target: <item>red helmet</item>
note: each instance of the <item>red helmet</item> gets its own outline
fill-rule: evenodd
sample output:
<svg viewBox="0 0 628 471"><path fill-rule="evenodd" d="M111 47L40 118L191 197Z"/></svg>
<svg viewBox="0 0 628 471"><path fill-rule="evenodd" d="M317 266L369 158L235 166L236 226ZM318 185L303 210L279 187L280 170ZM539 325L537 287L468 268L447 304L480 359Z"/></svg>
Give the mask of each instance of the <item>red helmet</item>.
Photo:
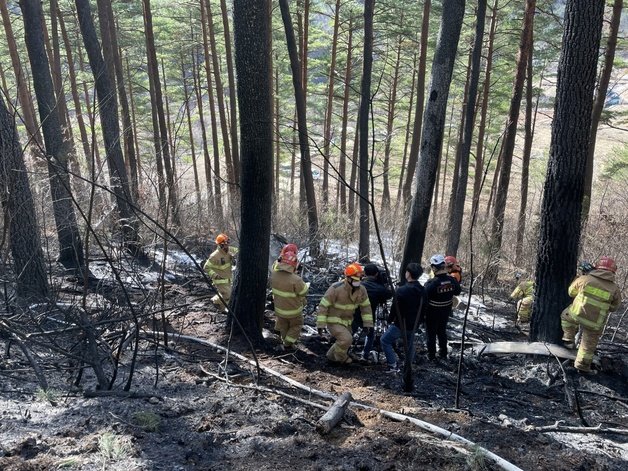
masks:
<svg viewBox="0 0 628 471"><path fill-rule="evenodd" d="M447 256L444 258L446 266L452 266L457 264L458 263L456 257L452 256Z"/></svg>
<svg viewBox="0 0 628 471"><path fill-rule="evenodd" d="M612 258L606 256L602 256L598 261L595 267L597 269L607 270L612 272L615 273L617 269L617 266L615 262Z"/></svg>
<svg viewBox="0 0 628 471"><path fill-rule="evenodd" d="M359 263L355 262L355 263L350 264L346 267L344 271L344 275L348 277L362 277L364 273L363 268Z"/></svg>
<svg viewBox="0 0 628 471"><path fill-rule="evenodd" d="M297 254L298 253L298 249L297 245L290 243L291 244L286 244L281 250L280 255L282 255L288 252L293 252L291 253Z"/></svg>
<svg viewBox="0 0 628 471"><path fill-rule="evenodd" d="M229 238L226 234L222 233L216 237L215 241L217 245L221 245L227 243L229 243Z"/></svg>
<svg viewBox="0 0 628 471"><path fill-rule="evenodd" d="M288 252L284 252L281 256L281 263L283 263L287 264L296 268L298 264L298 261L297 256L295 252L287 251Z"/></svg>

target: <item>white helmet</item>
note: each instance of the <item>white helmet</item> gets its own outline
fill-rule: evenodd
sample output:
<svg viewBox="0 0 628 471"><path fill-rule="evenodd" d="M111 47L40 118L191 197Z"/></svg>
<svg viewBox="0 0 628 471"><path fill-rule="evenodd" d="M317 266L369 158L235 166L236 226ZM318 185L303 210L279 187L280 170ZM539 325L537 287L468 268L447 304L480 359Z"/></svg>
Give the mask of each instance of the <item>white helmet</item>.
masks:
<svg viewBox="0 0 628 471"><path fill-rule="evenodd" d="M444 255L440 254L434 254L430 259L430 265L435 266L443 265L445 263L445 259Z"/></svg>

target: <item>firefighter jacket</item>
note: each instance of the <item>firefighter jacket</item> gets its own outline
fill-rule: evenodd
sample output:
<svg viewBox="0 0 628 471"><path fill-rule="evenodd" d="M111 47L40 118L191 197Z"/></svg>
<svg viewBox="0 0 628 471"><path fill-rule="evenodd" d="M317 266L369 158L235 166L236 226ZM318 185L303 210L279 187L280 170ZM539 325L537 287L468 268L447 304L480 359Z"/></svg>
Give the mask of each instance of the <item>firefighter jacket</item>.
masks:
<svg viewBox="0 0 628 471"><path fill-rule="evenodd" d="M453 304L453 297L461 293L461 289L460 285L456 279L449 275L445 269L436 272L435 277L427 281L424 286L427 298L427 309L424 309L420 320L423 320L423 317L433 317L448 316L451 312Z"/></svg>
<svg viewBox="0 0 628 471"><path fill-rule="evenodd" d="M422 311L426 309L427 300L424 287L417 281L410 281L403 285L397 288L389 316L388 321L395 324L400 328L399 321L397 317L397 305L399 313L405 322L406 329L409 331L414 329L414 327L417 323L417 316L421 317L421 313L419 309Z"/></svg>
<svg viewBox="0 0 628 471"><path fill-rule="evenodd" d="M373 327L373 318L372 309L366 289L362 284L356 288L350 285L347 280L342 280L331 285L323 297L318 307L317 320L317 328L322 328L329 324L339 324L344 326L350 328L353 320L355 310L359 307L361 312L362 321L365 328Z"/></svg>
<svg viewBox="0 0 628 471"><path fill-rule="evenodd" d="M378 281L377 276L367 276L362 279L362 285L366 288L372 311L375 311L378 305L385 304L388 299L392 298L393 294L390 288Z"/></svg>
<svg viewBox="0 0 628 471"><path fill-rule="evenodd" d="M271 282L274 304L274 309L276 316L284 318L294 318L302 315L302 311L306 300L306 296L309 288L309 284L305 283L302 278L294 273L294 267L285 263L275 262L271 276Z"/></svg>
<svg viewBox="0 0 628 471"><path fill-rule="evenodd" d="M535 286L535 282L531 280L527 280L520 283L518 285L511 294L510 297L513 299L521 299L527 297L532 297L534 293Z"/></svg>
<svg viewBox="0 0 628 471"><path fill-rule="evenodd" d="M599 331L603 329L610 312L615 311L619 306L621 302L621 294L620 290L615 283L615 274L610 271L606 270L595 269L588 274L578 277L569 287L569 296L575 298L569 308L569 314L582 326L595 331Z"/></svg>
<svg viewBox="0 0 628 471"><path fill-rule="evenodd" d="M231 284L233 256L232 252L228 250L226 251L218 247L209 257L204 266L204 269L215 285L220 284Z"/></svg>

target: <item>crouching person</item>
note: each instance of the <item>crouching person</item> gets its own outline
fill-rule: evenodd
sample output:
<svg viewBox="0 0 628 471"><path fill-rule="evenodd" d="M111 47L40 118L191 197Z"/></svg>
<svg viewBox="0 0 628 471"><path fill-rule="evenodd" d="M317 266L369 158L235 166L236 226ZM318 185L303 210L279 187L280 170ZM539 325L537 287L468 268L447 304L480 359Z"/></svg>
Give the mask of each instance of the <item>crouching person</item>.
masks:
<svg viewBox="0 0 628 471"><path fill-rule="evenodd" d="M395 373L399 371L398 360L393 348L394 343L402 336L402 332L405 327L408 350L405 361L412 363L415 351L414 336L425 300L425 291L418 281L423 269L416 263L409 263L406 269L405 276L407 283L396 290L389 318L389 327L381 338L382 349L385 354L388 367L387 373Z"/></svg>
<svg viewBox="0 0 628 471"><path fill-rule="evenodd" d="M366 289L361 284L361 279L364 274L362 266L357 263L352 263L344 269L344 279L331 285L322 298L317 310L317 327L320 335L325 327L336 340L326 354L328 360L334 363L347 364L353 362L347 353L353 341L351 327L355 309L360 308L364 328L373 328L373 317L370 303Z"/></svg>
<svg viewBox="0 0 628 471"><path fill-rule="evenodd" d="M271 283L275 313L276 317L275 328L280 334L282 343L277 349L293 348L299 338L303 324L303 311L309 286L295 272L298 265L297 252L283 251L273 266L271 277Z"/></svg>

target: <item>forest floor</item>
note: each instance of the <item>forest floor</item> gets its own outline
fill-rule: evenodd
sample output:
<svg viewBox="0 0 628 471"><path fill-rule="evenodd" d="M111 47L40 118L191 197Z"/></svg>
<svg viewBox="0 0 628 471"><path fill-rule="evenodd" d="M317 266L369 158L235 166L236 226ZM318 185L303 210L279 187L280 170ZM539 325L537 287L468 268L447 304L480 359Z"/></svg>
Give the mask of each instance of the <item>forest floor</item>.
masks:
<svg viewBox="0 0 628 471"><path fill-rule="evenodd" d="M146 325L131 390L137 397L85 397L96 381L87 369L78 388L66 360L45 364L52 393L42 394L22 352L13 346L7 356L5 339L0 341L0 470L223 470L238 469L379 470L408 469L436 470L499 469L479 451L424 431L409 423L392 421L376 411L351 406L343 421L327 435L318 434L315 424L325 411L280 393L329 407L331 402L299 390L263 371L257 384L266 390L255 389L255 368L231 355L227 369L229 380L224 381L224 352L170 335L168 349L154 341ZM628 466L628 434L544 432L533 429L563 421L562 425L628 429L628 361L625 326L618 328L619 316L612 317L599 351L598 375L582 377L567 367L568 386L577 398L579 413L571 410L565 395L565 383L559 361L553 357L516 354L481 356L465 351L460 409L454 409L461 320L464 312L457 310L451 323L450 338L453 345L449 360L427 361L421 334L414 369L415 391L403 393L400 376L385 374L384 364L357 364L341 367L328 365L324 355L330 343L306 332L296 353L274 353L277 338L272 333L272 314L266 317L267 347L256 351L259 363L310 387L336 395L349 391L357 402L422 419L471 440L524 470L625 470ZM228 345L225 314L217 313L207 298L211 293L199 279L169 289L165 299L174 309L168 313L168 329L224 346ZM470 316L469 336L475 341L504 340L525 342L526 336L514 327L514 306L499 301L499 292L485 298L485 309ZM117 384L124 384L133 351L129 349L123 356ZM230 346L234 351L253 358L245 343L235 338Z"/></svg>

